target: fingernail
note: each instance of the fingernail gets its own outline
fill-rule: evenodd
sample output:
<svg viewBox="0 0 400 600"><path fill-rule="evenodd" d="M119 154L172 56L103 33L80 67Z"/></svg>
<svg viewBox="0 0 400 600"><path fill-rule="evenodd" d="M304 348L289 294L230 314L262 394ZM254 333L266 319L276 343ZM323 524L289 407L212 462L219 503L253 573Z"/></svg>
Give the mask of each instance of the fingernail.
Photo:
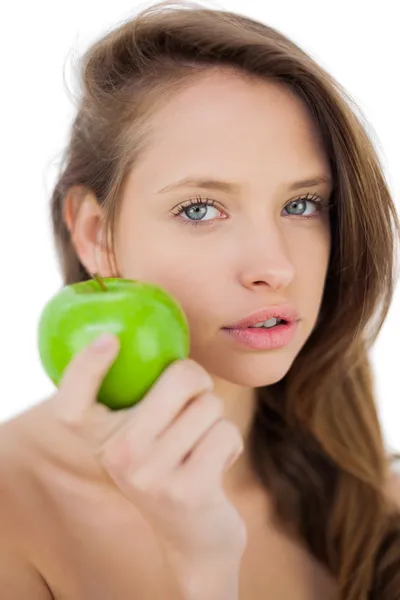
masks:
<svg viewBox="0 0 400 600"><path fill-rule="evenodd" d="M92 345L92 348L97 351L103 352L115 347L117 339L115 335L111 333L103 333L98 337L96 338Z"/></svg>

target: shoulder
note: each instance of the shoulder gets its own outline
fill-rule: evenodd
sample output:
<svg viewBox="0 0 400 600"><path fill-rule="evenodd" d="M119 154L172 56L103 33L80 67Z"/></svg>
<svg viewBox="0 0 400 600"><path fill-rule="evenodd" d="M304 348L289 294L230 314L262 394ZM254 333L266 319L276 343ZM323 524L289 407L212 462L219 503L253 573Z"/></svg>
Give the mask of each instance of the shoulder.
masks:
<svg viewBox="0 0 400 600"><path fill-rule="evenodd" d="M11 432L8 424L0 424L0 588L7 590L8 598L29 598L33 600L52 600L53 596L39 572L31 562L25 548L20 521L20 509L16 488L20 483L17 458L14 454L14 444L12 440Z"/></svg>
<svg viewBox="0 0 400 600"><path fill-rule="evenodd" d="M175 582L167 570L165 579L159 580L153 573L163 573L164 557L159 551L158 542L150 527L133 505L115 488L106 486L102 478L99 483L92 469L92 458L87 456L87 447L57 424L49 404L43 403L0 426L0 588L10 590L10 598L37 600L54 600L46 581L56 588L65 590L75 586L83 586L82 579L86 574L101 569L104 564L108 565L107 585L126 590L128 586L132 596L144 600L156 597L154 591L156 586L160 598L176 598ZM78 574L70 558L71 548L84 566ZM73 536L67 525L71 517L74 523ZM86 544L77 546L74 540L87 539ZM125 597L117 591L112 597Z"/></svg>

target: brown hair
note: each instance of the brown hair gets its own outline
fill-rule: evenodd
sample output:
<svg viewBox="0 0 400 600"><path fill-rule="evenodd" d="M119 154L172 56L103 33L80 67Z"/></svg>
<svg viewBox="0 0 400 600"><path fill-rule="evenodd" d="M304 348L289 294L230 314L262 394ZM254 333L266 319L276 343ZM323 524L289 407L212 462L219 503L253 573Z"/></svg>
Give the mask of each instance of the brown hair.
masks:
<svg viewBox="0 0 400 600"><path fill-rule="evenodd" d="M400 515L384 493L388 473L388 464L374 400L373 382L367 353L380 330L391 302L395 281L395 253L400 223L377 154L351 99L338 83L293 42L271 27L233 13L207 9L190 2L179 7L164 2L147 9L106 34L84 53L81 68L82 95L54 192L51 209L55 239L66 285L91 277L79 260L63 218L64 199L69 192L90 189L105 209L107 230L111 232L111 251L114 247L113 228L126 177L146 143L146 125L152 112L189 81L210 69L232 68L246 77L264 78L285 86L304 101L320 130L334 178L331 215L332 249L320 317L315 329L285 377L276 384L260 389L258 407L251 435L252 458L257 475L274 497L278 517L288 530L301 537L308 550L328 568L338 582L339 596L345 600L398 600L400 596Z"/></svg>

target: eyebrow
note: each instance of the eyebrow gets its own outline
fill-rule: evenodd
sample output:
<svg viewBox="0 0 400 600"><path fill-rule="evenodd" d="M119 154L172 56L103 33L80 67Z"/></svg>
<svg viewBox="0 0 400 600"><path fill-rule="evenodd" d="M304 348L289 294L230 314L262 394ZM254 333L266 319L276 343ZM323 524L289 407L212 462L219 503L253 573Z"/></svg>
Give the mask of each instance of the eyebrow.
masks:
<svg viewBox="0 0 400 600"><path fill-rule="evenodd" d="M202 178L186 177L171 184L159 190L159 193L165 193L183 187L200 188L225 192L226 193L237 193L241 190L241 185L237 183L219 180L211 178ZM332 182L331 177L324 175L318 175L306 179L293 182L288 185L288 190L293 191L309 187L314 187L323 184L331 184Z"/></svg>

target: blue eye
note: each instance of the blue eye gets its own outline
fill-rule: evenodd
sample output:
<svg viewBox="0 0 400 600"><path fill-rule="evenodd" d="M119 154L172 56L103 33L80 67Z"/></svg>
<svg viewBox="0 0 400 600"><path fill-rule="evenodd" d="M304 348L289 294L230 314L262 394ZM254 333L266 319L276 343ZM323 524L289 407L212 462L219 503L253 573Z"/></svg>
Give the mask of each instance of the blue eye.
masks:
<svg viewBox="0 0 400 600"><path fill-rule="evenodd" d="M207 220L202 218L206 216L209 216L210 210L208 210L210 206L213 207L211 204L205 203L198 203L200 204L195 204L187 208L183 211L188 218L195 220Z"/></svg>
<svg viewBox="0 0 400 600"><path fill-rule="evenodd" d="M323 209L328 207L326 206L331 204L327 201L314 194L313 196L308 196L296 199L290 202L285 206L285 210L288 210L288 207L292 207L294 209L294 213L288 213L292 216L299 216L303 218L311 218L315 215L319 214ZM311 205L316 210L310 214L304 214L307 210L307 204Z"/></svg>
<svg viewBox="0 0 400 600"><path fill-rule="evenodd" d="M184 214L186 218L181 217L183 221L189 224L194 225L200 224L201 222L214 220L215 218L226 218L226 216L221 216L221 210L215 207L216 202L214 200L207 198L204 199L198 196L198 197L191 199L187 202L178 206L176 211L173 214L178 217ZM213 217L209 215L210 211L210 206L217 214Z"/></svg>

